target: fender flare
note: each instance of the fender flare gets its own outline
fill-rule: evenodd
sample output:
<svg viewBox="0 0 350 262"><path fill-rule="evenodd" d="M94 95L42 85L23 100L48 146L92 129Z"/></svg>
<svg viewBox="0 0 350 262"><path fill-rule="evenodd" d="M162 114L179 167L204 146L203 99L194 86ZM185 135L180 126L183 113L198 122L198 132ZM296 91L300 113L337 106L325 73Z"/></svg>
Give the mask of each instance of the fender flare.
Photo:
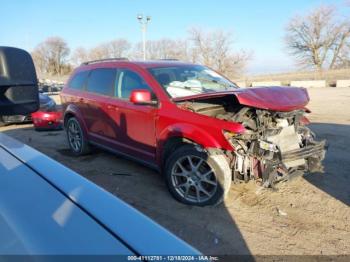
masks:
<svg viewBox="0 0 350 262"><path fill-rule="evenodd" d="M159 135L157 143L157 151L156 155L158 163L162 163L162 157L164 149L164 146L169 139L174 138L182 138L187 139L205 148L222 148L222 145L212 136L204 130L194 125L186 123L176 123L178 124L171 125L165 128Z"/></svg>
<svg viewBox="0 0 350 262"><path fill-rule="evenodd" d="M69 115L73 115L77 120L82 128L84 135L86 138L88 135L87 126L83 118L83 115L79 108L75 105L72 104L68 105L64 113L63 118L63 125L65 129L66 122L68 118Z"/></svg>

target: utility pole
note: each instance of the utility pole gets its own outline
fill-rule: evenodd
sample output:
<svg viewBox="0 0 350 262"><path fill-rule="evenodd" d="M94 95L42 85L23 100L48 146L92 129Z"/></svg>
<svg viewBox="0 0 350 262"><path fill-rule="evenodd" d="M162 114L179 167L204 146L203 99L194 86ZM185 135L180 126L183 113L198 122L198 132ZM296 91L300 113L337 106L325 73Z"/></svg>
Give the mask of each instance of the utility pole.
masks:
<svg viewBox="0 0 350 262"><path fill-rule="evenodd" d="M141 14L140 13L137 17L138 20L141 26L142 35L143 47L143 60L146 60L146 38L147 26L150 20L151 20L151 16L147 16L144 18L145 17Z"/></svg>

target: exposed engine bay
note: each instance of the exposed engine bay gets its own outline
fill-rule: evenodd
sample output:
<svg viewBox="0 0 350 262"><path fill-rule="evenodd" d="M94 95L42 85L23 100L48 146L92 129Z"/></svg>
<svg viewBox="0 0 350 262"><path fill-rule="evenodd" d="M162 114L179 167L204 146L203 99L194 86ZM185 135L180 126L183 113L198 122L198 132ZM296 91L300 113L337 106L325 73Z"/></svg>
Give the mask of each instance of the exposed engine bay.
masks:
<svg viewBox="0 0 350 262"><path fill-rule="evenodd" d="M182 108L197 113L227 121L237 122L243 124L247 131L242 134L237 134L230 132L224 132L224 136L235 150L232 152L225 152L230 162L233 174L233 178L234 182L245 181L252 179L259 180L264 187L270 187L279 181L285 181L296 175L301 175L307 172L323 172L323 167L321 163L325 156L326 141L315 141L315 135L309 128L305 126L305 109L301 109L285 112L279 112L240 105L233 95L223 97L180 102L177 104Z"/></svg>

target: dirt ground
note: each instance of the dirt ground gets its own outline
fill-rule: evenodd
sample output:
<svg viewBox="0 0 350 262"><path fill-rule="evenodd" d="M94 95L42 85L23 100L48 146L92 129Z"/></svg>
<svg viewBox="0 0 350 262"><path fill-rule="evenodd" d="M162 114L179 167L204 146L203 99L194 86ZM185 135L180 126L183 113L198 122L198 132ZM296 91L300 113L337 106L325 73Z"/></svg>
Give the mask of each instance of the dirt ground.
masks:
<svg viewBox="0 0 350 262"><path fill-rule="evenodd" d="M1 131L26 143L69 167L125 201L150 217L198 249L205 254L298 255L324 255L350 254L350 94L350 88L309 89L311 100L309 107L312 111L310 118L313 122L312 128L320 138L326 138L330 145L325 162L325 173L307 175L280 185L277 191L261 190L254 182L232 186L229 198L220 206L203 208L186 206L177 202L170 196L160 175L152 170L120 157L98 150L94 154L82 157L74 157L70 154L64 131L44 132L37 132L29 125L22 125L2 127Z"/></svg>

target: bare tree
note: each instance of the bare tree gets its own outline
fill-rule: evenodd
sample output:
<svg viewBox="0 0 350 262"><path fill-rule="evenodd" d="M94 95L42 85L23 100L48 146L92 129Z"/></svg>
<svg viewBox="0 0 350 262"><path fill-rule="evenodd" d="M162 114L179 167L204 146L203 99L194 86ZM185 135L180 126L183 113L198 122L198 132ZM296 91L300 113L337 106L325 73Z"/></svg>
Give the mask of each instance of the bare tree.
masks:
<svg viewBox="0 0 350 262"><path fill-rule="evenodd" d="M291 54L295 56L300 64L304 66L310 66L320 70L324 68L333 69L341 62L344 49L348 44L350 36L350 23L347 21L340 21L335 19L336 15L335 9L331 7L320 7L312 12L308 15L303 17L299 16L294 17L289 23L286 29L286 35L285 39L287 47L290 50Z"/></svg>
<svg viewBox="0 0 350 262"><path fill-rule="evenodd" d="M335 68L350 68L350 43L348 43L342 50L339 56L339 60L336 65Z"/></svg>
<svg viewBox="0 0 350 262"><path fill-rule="evenodd" d="M151 60L160 59L178 59L184 61L189 61L189 50L187 41L179 39L173 40L174 39L162 38L164 39L157 40L147 41L147 58ZM137 59L142 59L142 43L137 43L134 49L133 57Z"/></svg>
<svg viewBox="0 0 350 262"><path fill-rule="evenodd" d="M89 53L86 49L82 47L77 47L79 48L75 49L73 54L71 58L71 62L72 62L74 66L77 66L89 60Z"/></svg>
<svg viewBox="0 0 350 262"><path fill-rule="evenodd" d="M33 52L33 57L36 64L40 69L43 72L59 75L63 73L62 71L66 66L67 60L70 50L66 42L62 38L58 37L50 37L36 47Z"/></svg>
<svg viewBox="0 0 350 262"><path fill-rule="evenodd" d="M124 39L116 39L114 40L109 42L104 45L107 50L108 55L113 58L123 57L127 56L131 48L131 43Z"/></svg>
<svg viewBox="0 0 350 262"><path fill-rule="evenodd" d="M72 58L71 58L75 65L77 65L85 61L91 60L95 60L109 58L127 57L129 52L131 48L131 45L127 40L123 39L117 39L101 44L89 50L80 47L75 50L73 55Z"/></svg>
<svg viewBox="0 0 350 262"><path fill-rule="evenodd" d="M197 28L193 28L189 30L190 39L192 42L192 47L191 58L192 62L196 62L204 64L211 67L216 70L230 77L241 73L244 69L248 60L251 58L251 54L246 51L242 50L239 52L233 52L231 34L227 32L219 30L215 31L209 31L205 32L202 30Z"/></svg>
<svg viewBox="0 0 350 262"><path fill-rule="evenodd" d="M89 60L96 60L101 59L110 58L109 54L108 53L108 49L106 45L105 44L101 44L101 45L95 47L89 50L88 55Z"/></svg>
<svg viewBox="0 0 350 262"><path fill-rule="evenodd" d="M31 54L37 71L40 74L48 73L49 68L48 63L48 61L46 53L47 53L46 48L42 45L38 45L33 51Z"/></svg>

